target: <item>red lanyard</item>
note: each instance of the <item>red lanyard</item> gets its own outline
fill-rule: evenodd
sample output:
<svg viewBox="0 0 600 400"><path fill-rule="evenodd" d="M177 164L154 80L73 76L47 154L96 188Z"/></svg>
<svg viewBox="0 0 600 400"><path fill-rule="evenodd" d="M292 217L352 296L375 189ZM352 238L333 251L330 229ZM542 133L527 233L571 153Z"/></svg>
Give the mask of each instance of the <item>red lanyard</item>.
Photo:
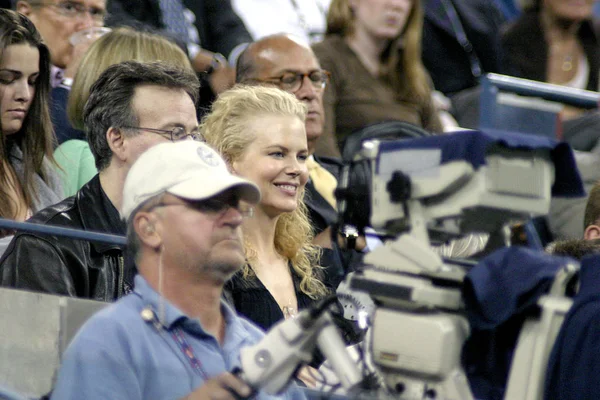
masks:
<svg viewBox="0 0 600 400"><path fill-rule="evenodd" d="M193 350L186 339L183 331L180 327L176 327L171 330L171 335L177 344L182 353L188 360L192 368L196 374L202 377L206 380L208 377L206 373L203 369L201 363L195 355ZM155 312L151 307L146 307L140 313L141 317L144 321L152 323L159 333L162 331L166 331L166 327L162 325Z"/></svg>
<svg viewBox="0 0 600 400"><path fill-rule="evenodd" d="M174 339L182 352L187 358L193 370L199 375L205 379L208 379L207 373L203 370L201 362L197 359L194 353L192 348L189 344L185 337L181 328L177 327L171 330L171 335Z"/></svg>

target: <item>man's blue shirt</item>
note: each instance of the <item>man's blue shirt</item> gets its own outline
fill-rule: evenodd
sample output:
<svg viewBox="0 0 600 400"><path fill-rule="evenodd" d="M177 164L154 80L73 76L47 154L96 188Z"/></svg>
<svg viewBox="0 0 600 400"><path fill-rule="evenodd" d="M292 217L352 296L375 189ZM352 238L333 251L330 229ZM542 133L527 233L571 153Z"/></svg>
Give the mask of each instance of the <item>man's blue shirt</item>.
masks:
<svg viewBox="0 0 600 400"><path fill-rule="evenodd" d="M139 274L135 279L135 291L96 314L86 323L74 338L64 355L52 399L128 399L181 399L198 388L208 379L239 366L240 348L257 343L265 335L250 322L236 315L230 307L221 303L226 325L222 347L215 337L204 331L199 321L190 318L160 296ZM178 328L182 333L200 364L199 373L192 365L189 358L182 351L173 333ZM142 310L151 308L163 325L146 321L141 317ZM304 399L303 395L295 385L281 397L288 399ZM267 399L272 397L260 392L258 398Z"/></svg>

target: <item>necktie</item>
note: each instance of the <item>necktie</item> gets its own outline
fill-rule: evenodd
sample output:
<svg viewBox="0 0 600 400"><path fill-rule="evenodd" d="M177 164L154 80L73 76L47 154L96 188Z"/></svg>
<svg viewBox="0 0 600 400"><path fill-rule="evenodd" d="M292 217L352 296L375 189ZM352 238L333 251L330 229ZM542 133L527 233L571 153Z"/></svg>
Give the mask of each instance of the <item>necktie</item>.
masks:
<svg viewBox="0 0 600 400"><path fill-rule="evenodd" d="M328 171L320 165L311 156L306 160L310 178L316 190L334 209L337 209L336 204L336 200L334 195L334 191L337 186L337 179Z"/></svg>
<svg viewBox="0 0 600 400"><path fill-rule="evenodd" d="M189 40L188 23L185 14L185 9L181 0L160 0L160 7L162 14L162 20L168 31L172 33L187 44Z"/></svg>

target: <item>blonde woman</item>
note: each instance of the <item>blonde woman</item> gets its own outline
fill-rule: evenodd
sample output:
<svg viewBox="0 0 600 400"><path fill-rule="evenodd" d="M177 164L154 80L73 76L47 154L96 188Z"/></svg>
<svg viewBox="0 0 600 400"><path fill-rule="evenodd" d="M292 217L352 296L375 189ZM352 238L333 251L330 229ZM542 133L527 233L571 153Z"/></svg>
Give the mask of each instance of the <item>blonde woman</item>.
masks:
<svg viewBox="0 0 600 400"><path fill-rule="evenodd" d="M421 61L421 40L423 16L420 0L332 0L327 17L327 30L325 39L312 47L322 66L332 74L324 99L326 121L323 135L335 135L339 147L352 131L374 123L389 120L402 120L435 132L442 132L442 126L433 103L430 79ZM335 154L339 149L325 149L322 154Z"/></svg>
<svg viewBox="0 0 600 400"><path fill-rule="evenodd" d="M259 186L262 196L260 203L255 207L254 216L244 221L243 230L245 240L247 264L226 286L226 295L238 311L266 330L281 319L292 316L326 294L327 290L321 279L321 271L318 266L319 256L317 248L312 245L312 233L303 199L304 189L308 176L306 161L308 154L305 127L306 107L292 95L276 88L239 86L221 94L213 104L211 113L206 116L200 128L206 141L221 153L234 173L252 181Z"/></svg>
<svg viewBox="0 0 600 400"><path fill-rule="evenodd" d="M67 104L60 104L52 110L57 135L61 144L53 154L63 171L63 181L67 197L73 195L98 172L83 130L83 108L89 96L90 87L109 66L126 61L138 61L142 62L163 61L169 62L189 70L193 71L190 61L182 49L172 42L160 35L136 31L130 28L118 28L101 37L92 44L82 59L70 91Z"/></svg>
<svg viewBox="0 0 600 400"><path fill-rule="evenodd" d="M83 109L89 95L90 88L97 79L109 66L126 61L150 62L157 61L169 62L193 72L193 69L187 56L179 46L162 36L157 34L133 30L132 28L121 27L110 32L98 39L85 54L73 82L67 106L67 111L69 119L75 128L82 130L84 125L83 120Z"/></svg>

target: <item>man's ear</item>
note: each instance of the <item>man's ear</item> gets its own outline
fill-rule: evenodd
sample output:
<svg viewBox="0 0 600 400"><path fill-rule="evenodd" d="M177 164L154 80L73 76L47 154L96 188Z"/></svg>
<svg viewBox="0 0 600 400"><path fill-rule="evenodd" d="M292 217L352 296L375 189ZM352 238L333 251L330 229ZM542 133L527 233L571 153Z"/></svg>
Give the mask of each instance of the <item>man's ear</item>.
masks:
<svg viewBox="0 0 600 400"><path fill-rule="evenodd" d="M106 133L106 139L109 147L114 156L124 163L126 160L126 147L125 138L121 129L117 128L111 126Z"/></svg>
<svg viewBox="0 0 600 400"><path fill-rule="evenodd" d="M162 244L162 240L160 233L156 227L157 222L155 218L149 213L143 212L139 212L134 218L132 222L134 224L134 228L141 243L145 244L145 245L155 249L159 248Z"/></svg>
<svg viewBox="0 0 600 400"><path fill-rule="evenodd" d="M587 226L584 232L584 239L586 240L599 239L600 237L600 226L594 224Z"/></svg>
<svg viewBox="0 0 600 400"><path fill-rule="evenodd" d="M16 2L16 11L28 17L30 17L32 13L33 10L31 5L30 5L28 1L20 0Z"/></svg>

